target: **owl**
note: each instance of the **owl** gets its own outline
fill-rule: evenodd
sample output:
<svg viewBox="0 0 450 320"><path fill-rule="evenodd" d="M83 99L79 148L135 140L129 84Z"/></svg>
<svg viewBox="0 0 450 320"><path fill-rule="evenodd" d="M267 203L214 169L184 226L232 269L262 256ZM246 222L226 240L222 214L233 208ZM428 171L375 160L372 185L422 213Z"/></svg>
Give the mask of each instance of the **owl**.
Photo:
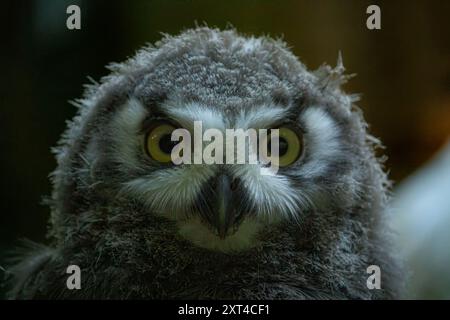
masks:
<svg viewBox="0 0 450 320"><path fill-rule="evenodd" d="M51 213L48 245L29 243L9 269L9 297L21 299L134 299L360 299L397 298L402 293L401 268L391 244L392 237L386 213L390 183L374 151L380 142L367 133L367 125L355 103L357 96L344 93L340 87L347 80L340 56L336 68L324 65L315 71L309 71L281 40L240 35L235 29L222 30L198 26L175 36L166 36L154 45L145 47L124 63L109 65L110 75L87 87L84 97L76 102L79 112L68 126L55 151L58 166L51 175L53 190L49 202ZM201 121L203 130L211 129L224 133L229 129L250 129L278 132L278 172L265 175L263 163L188 163L174 164L172 154L177 144L172 135L179 128L192 133L196 121ZM67 286L67 267L79 266L81 287L74 289ZM380 285L376 288L368 286L368 267L379 266ZM270 145L271 140L258 140L258 145Z"/></svg>

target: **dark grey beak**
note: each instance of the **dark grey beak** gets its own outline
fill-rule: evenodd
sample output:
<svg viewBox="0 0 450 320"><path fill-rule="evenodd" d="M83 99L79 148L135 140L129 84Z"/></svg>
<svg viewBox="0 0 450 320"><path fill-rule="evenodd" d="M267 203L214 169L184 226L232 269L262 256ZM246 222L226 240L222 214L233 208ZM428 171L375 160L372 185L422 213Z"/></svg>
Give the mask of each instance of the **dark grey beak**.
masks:
<svg viewBox="0 0 450 320"><path fill-rule="evenodd" d="M215 192L216 198L215 205L214 216L212 220L213 225L218 232L220 238L225 238L229 233L229 231L235 227L236 217L236 209L234 205L235 200L234 197L234 192L232 186L232 182L230 178L227 174L220 174L217 178L215 188Z"/></svg>

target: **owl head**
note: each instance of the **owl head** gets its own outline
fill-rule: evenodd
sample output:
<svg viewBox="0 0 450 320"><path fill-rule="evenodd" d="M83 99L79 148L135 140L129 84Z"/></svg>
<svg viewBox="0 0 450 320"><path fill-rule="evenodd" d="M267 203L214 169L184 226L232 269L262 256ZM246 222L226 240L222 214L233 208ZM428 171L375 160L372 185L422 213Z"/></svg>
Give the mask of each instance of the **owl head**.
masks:
<svg viewBox="0 0 450 320"><path fill-rule="evenodd" d="M347 80L340 57L336 67L323 66L313 72L307 70L282 41L264 37L245 37L232 30L222 30L201 27L173 36L166 36L154 45L143 48L133 57L123 63L110 65L111 74L87 88L84 98L76 101L79 110L56 149L58 166L53 174L52 219L54 236L61 242L89 235L100 234L112 223L119 221L123 232L133 232L132 228L149 229L160 223L164 226L157 232L171 234L175 241L204 249L231 252L245 250L264 242L264 232L271 228L287 226L303 233L310 220L333 224L324 217L353 212L355 207L364 207L369 210L384 204L385 177L373 153L374 140L366 132L366 125L358 109L354 106L355 96L345 94L339 86ZM171 156L175 143L171 139L173 131L181 128L195 136L193 123L201 121L203 132L211 128L225 135L227 129L279 130L279 168L276 174L264 174L263 164L237 163L173 163ZM257 144L268 144L267 140Z"/></svg>

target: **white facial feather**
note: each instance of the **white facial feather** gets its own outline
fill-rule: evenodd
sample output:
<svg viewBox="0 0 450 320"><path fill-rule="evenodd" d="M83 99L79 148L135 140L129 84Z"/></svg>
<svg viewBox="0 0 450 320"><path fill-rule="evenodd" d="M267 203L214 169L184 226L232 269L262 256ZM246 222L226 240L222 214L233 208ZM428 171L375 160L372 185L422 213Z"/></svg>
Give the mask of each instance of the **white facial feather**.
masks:
<svg viewBox="0 0 450 320"><path fill-rule="evenodd" d="M168 101L162 106L167 114L168 114L185 128L192 131L194 128L194 121L202 121L202 125L203 129L215 128L221 130L225 129L225 125L223 119L223 115L214 109L207 106L196 103L192 103L182 104L175 101L174 102Z"/></svg>
<svg viewBox="0 0 450 320"><path fill-rule="evenodd" d="M299 215L299 210L310 206L309 199L307 195L300 191L293 189L288 178L280 174L272 175L265 175L261 173L259 165L234 165L232 168L233 175L240 178L247 191L254 206L260 218L266 221L278 221L284 218L296 220L300 219Z"/></svg>
<svg viewBox="0 0 450 320"><path fill-rule="evenodd" d="M257 245L258 241L257 237L258 233L262 227L261 223L257 221L248 219L244 220L237 231L233 234L223 239L220 238L216 235L197 217L194 217L186 221L179 222L179 234L184 238L190 241L196 245L203 248L225 252L235 252L251 248Z"/></svg>
<svg viewBox="0 0 450 320"><path fill-rule="evenodd" d="M162 169L136 179L126 182L122 190L123 193L130 194L135 198L140 200L148 209L156 213L171 219L177 219L184 216L191 204L193 204L202 187L215 173L214 166L202 165L186 165L188 166L174 168Z"/></svg>
<svg viewBox="0 0 450 320"><path fill-rule="evenodd" d="M222 239L215 234L196 216L186 216L206 183L218 173L220 165L193 164L174 167L162 168L144 174L138 178L124 182L121 192L130 195L145 205L150 211L178 222L180 235L199 246L211 249L225 251L241 250L253 246L255 237L262 225L288 219L295 221L302 220L302 211L315 207L307 190L298 190L293 187L288 177L280 173L273 175L262 175L261 165L239 164L228 166L230 175L239 179L246 190L252 210L256 212L256 217L246 218L235 234ZM286 110L276 106L262 105L239 113L233 123L217 110L200 104L192 103L178 105L172 102L162 105L167 114L189 130L193 130L194 121L202 121L203 129L214 128L224 132L227 127L247 129L268 129L286 116ZM326 168L328 160L339 155L339 129L327 113L315 106L304 111L301 121L306 125L305 141L311 160L299 168L299 173L305 177L314 177ZM138 136L139 129L147 113L141 103L131 98L112 122L116 150L115 159L127 168L138 168L143 166L135 155L137 150L141 150L142 137Z"/></svg>
<svg viewBox="0 0 450 320"><path fill-rule="evenodd" d="M115 142L113 146L115 150L114 157L114 161L121 164L125 170L140 168L141 164L135 156L136 150L140 150L143 136L139 134L141 125L147 114L147 112L142 104L135 99L130 99L123 105L117 115L111 123L110 132L112 132L112 137Z"/></svg>
<svg viewBox="0 0 450 320"><path fill-rule="evenodd" d="M324 111L316 107L310 107L302 113L303 122L307 125L305 137L306 147L311 155L310 157L311 161L305 163L300 170L301 175L308 178L314 177L324 172L330 160L340 155L339 129L329 115Z"/></svg>
<svg viewBox="0 0 450 320"><path fill-rule="evenodd" d="M270 105L260 105L248 110L242 110L239 114L234 125L235 128L250 129L250 128L257 129L270 129L272 125L278 121L280 121L286 117L286 110L278 106Z"/></svg>

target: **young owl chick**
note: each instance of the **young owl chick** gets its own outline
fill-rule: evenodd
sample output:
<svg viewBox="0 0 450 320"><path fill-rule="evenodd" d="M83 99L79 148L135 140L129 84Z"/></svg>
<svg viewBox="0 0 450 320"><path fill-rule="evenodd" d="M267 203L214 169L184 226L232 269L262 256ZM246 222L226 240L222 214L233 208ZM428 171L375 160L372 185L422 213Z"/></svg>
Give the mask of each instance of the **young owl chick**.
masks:
<svg viewBox="0 0 450 320"><path fill-rule="evenodd" d="M340 58L336 69L325 65L312 73L294 56L283 42L266 37L245 37L232 30L223 31L202 27L186 31L175 37L167 36L153 46L144 48L128 61L110 66L112 73L97 84L89 87L83 99L78 101L79 111L64 134L56 151L58 166L52 175L53 191L51 202L51 246L32 245L10 271L13 276L11 298L145 298L292 299L325 298L350 299L393 298L399 295L399 275L397 263L389 251L390 232L385 223L387 179L373 151L378 142L366 133L366 123L353 103L356 98L341 91L340 86L346 79ZM192 131L194 121L202 121L203 128L228 129L280 129L280 168L276 174L265 175L256 164L189 164L175 165L170 161L171 133L177 127ZM69 290L66 285L68 265L78 265L81 269L81 290ZM366 268L375 264L381 268L381 289L368 290Z"/></svg>

